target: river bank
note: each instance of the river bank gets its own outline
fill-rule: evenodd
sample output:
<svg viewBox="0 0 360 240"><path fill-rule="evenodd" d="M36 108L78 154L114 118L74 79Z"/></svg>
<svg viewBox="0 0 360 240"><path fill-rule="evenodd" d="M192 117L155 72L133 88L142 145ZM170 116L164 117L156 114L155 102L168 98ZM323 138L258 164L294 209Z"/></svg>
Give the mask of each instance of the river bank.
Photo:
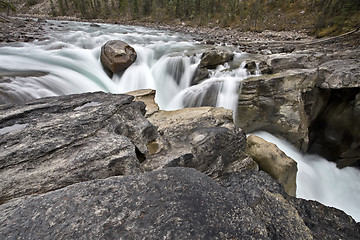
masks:
<svg viewBox="0 0 360 240"><path fill-rule="evenodd" d="M304 31L282 31L280 32L267 30L260 32L252 32L250 31L244 32L239 29L212 27L207 27L191 26L184 23L175 24L173 25L160 23L137 21L101 20L103 19L86 20L74 17L53 17L42 15L29 15L24 14L14 17L8 17L9 21L0 22L1 35L0 42L27 41L32 39L37 40L41 40L40 34L44 32L44 25L46 25L46 19L62 21L73 21L97 23L103 23L127 25L148 27L153 29L166 30L189 34L193 35L195 39L210 44L225 44L238 45L242 42L262 42L266 41L270 42L289 41L306 41L313 40L315 37L310 36ZM22 35L31 35L34 36L27 39L19 36L19 32Z"/></svg>

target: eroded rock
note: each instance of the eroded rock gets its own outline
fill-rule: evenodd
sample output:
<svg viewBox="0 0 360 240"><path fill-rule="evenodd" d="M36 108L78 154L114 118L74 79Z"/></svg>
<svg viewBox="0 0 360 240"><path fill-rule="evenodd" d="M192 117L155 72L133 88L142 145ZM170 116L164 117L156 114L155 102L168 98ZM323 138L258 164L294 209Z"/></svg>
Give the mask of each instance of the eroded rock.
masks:
<svg viewBox="0 0 360 240"><path fill-rule="evenodd" d="M259 166L261 170L265 171L269 174L280 183L282 184L287 194L294 196L296 195L296 186L297 164L294 160L290 158L275 145L266 141L261 138L254 135L250 135L247 139L247 149L250 156Z"/></svg>
<svg viewBox="0 0 360 240"><path fill-rule="evenodd" d="M125 94L131 95L135 97L135 101L140 101L145 103L146 107L146 113L145 117L149 117L150 116L154 113L158 111L159 111L159 107L157 103L155 101L155 97L156 91L152 89L140 89L142 90L137 90L129 92L128 92Z"/></svg>

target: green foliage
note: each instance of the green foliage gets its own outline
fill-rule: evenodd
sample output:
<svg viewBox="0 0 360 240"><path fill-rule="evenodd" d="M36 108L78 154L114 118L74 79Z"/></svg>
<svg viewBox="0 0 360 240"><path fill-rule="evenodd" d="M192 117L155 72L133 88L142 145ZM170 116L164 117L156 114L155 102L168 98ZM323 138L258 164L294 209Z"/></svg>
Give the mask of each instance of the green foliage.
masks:
<svg viewBox="0 0 360 240"><path fill-rule="evenodd" d="M5 0L0 0L0 10L3 11L8 11L10 10L14 12L16 11L16 8L11 1Z"/></svg>
<svg viewBox="0 0 360 240"><path fill-rule="evenodd" d="M323 33L338 34L350 30L351 27L360 27L360 23L355 21L355 22L352 21L354 18L358 20L360 16L360 0L317 0L316 3L318 7L319 14L316 22L317 36L328 35Z"/></svg>
<svg viewBox="0 0 360 240"><path fill-rule="evenodd" d="M52 0L50 0L50 6L51 10L50 15L54 16L58 16L57 15L56 11L55 6Z"/></svg>

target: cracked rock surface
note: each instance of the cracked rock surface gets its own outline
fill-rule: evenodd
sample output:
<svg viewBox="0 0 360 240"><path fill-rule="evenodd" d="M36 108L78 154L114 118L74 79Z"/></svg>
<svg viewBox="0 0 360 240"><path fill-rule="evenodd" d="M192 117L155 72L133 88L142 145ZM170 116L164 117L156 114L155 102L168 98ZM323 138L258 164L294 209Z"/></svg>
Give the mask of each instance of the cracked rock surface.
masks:
<svg viewBox="0 0 360 240"><path fill-rule="evenodd" d="M86 94L66 96L54 98L44 98L16 106L8 105L0 105L0 203L8 199L34 193L46 192L73 184L78 182L118 175L134 174L142 172L137 155L145 154L147 150L146 144L155 139L157 135L156 128L143 115L145 111L145 105L141 102L133 102L133 97L126 95L116 95L101 93L86 93Z"/></svg>

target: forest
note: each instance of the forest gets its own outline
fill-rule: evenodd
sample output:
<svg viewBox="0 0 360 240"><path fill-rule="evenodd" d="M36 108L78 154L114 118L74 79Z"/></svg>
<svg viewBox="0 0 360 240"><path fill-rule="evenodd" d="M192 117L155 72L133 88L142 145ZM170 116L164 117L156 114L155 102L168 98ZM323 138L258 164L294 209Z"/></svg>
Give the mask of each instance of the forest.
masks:
<svg viewBox="0 0 360 240"><path fill-rule="evenodd" d="M330 35L339 34L359 27L360 19L360 0L46 0L44 1L50 1L50 9L48 14L55 16L74 16L86 19L99 19L155 22L174 24L186 24L200 26L213 26L239 28L243 30L261 31L265 29L280 30L306 29L320 35ZM31 7L45 0L42 0L0 0L0 7L5 10L8 4L13 2L17 5L22 2L26 1L26 6Z"/></svg>

